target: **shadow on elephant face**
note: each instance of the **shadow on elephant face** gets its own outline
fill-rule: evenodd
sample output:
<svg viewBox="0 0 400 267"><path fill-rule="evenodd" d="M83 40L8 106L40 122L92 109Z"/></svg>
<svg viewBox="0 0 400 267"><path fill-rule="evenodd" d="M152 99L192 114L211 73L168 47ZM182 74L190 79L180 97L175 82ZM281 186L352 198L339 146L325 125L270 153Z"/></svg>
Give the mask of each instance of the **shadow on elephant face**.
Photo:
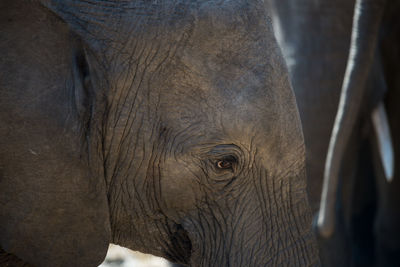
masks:
<svg viewBox="0 0 400 267"><path fill-rule="evenodd" d="M58 260L60 267L74 262L80 266L100 262L108 241L193 266L255 266L300 264L307 265L317 262L316 250L310 229L310 217L305 190L303 139L296 106L282 59L261 1L201 1L149 3L145 1L98 3L71 1L44 1L45 9L35 3L27 4L27 11L12 11L19 15L15 25L19 38L25 36L21 25L39 33L38 38L32 40L38 60L29 49L27 67L19 69L8 86L14 86L17 93L1 92L0 97L30 104L31 110L11 104L3 106L1 115L19 110L18 115L4 124L19 131L12 139L4 126L0 132L6 141L0 163L4 165L1 203L10 203L0 217L2 225L6 225L1 247L37 265L49 266ZM35 68L41 70L46 59L56 66L32 81L29 75ZM11 67L18 68L22 58L17 49L1 44L10 51ZM35 255L39 248L51 245L45 258L37 259ZM39 95L33 99L20 98L29 91ZM28 124L23 130L20 122L34 119L36 123ZM25 212L14 212L13 205L23 206ZM30 142L18 142L22 136L29 136ZM52 44L65 42L61 51ZM44 230L48 221L53 223L48 231ZM49 108L53 111L51 116L43 115ZM22 221L26 214L35 218ZM20 241L29 238L28 246ZM22 152L33 150L28 157ZM45 88L46 94L40 95L41 88ZM16 37L13 41L22 49ZM13 156L8 160L4 160L11 152ZM76 250L96 252L86 254ZM24 193L15 197L16 190ZM17 82L17 77L22 77L23 82ZM31 25L24 20L36 21Z"/></svg>

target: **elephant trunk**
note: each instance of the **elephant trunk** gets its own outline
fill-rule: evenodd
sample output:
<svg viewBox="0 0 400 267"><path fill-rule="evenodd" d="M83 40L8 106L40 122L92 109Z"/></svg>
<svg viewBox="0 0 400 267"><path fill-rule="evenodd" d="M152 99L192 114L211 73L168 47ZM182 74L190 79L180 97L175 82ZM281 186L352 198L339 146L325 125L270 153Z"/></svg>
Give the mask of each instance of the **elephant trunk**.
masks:
<svg viewBox="0 0 400 267"><path fill-rule="evenodd" d="M317 232L321 237L328 238L334 233L335 209L338 181L338 176L342 159L351 134L359 113L365 87L369 71L372 65L380 23L385 4L385 0L358 0L356 1L349 57L342 87L339 105L330 141L325 167L320 209L317 221Z"/></svg>
<svg viewBox="0 0 400 267"><path fill-rule="evenodd" d="M318 251L313 233L311 229L311 216L305 191L305 187L293 184L301 180L299 176L290 177L290 181L273 177L268 177L261 174L261 178L257 181L253 191L248 191L246 198L236 202L243 194L224 203L218 203L218 208L210 204L210 209L205 208L182 226L188 231L192 244L192 250L190 266L196 267L212 266L319 266ZM246 187L240 189L246 191Z"/></svg>
<svg viewBox="0 0 400 267"><path fill-rule="evenodd" d="M247 219L253 222L246 222L246 229L234 224L224 231L218 231L219 223L215 225L208 225L207 223L201 227L216 227L211 232L213 236L206 236L196 237L192 239L193 248L190 262L190 266L195 267L226 266L244 267L247 266L319 266L318 252L313 234L311 230L297 237L292 235L291 231L297 231L296 226L285 227L286 222L281 222L281 225L273 227L273 229L265 231L265 227L263 227L251 218ZM205 241L204 246L198 246L196 240L201 239Z"/></svg>

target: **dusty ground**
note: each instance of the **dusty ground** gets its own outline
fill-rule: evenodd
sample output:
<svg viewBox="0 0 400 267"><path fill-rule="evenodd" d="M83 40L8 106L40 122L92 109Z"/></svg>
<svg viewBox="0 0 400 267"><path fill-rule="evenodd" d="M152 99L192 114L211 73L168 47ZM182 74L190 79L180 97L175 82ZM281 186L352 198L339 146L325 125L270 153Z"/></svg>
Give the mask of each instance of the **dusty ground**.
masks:
<svg viewBox="0 0 400 267"><path fill-rule="evenodd" d="M165 260L161 258L155 257L150 255L132 251L128 249L118 246L114 245L110 245L105 261L98 267L170 267L171 265Z"/></svg>

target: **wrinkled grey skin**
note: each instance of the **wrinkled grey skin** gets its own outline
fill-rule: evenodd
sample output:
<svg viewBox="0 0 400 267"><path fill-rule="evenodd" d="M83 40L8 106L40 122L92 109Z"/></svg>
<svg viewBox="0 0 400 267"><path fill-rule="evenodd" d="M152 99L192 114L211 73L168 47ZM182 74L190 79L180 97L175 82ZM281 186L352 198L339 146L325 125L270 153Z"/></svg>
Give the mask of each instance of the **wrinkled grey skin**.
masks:
<svg viewBox="0 0 400 267"><path fill-rule="evenodd" d="M103 261L109 242L193 266L319 266L316 245L311 230L311 216L306 195L304 143L295 100L288 81L287 72L273 33L271 24L260 1L161 1L157 2L139 1L112 2L98 1L9 1L0 3L0 49L2 53L0 68L0 247L8 252L36 266L95 266Z"/></svg>
<svg viewBox="0 0 400 267"><path fill-rule="evenodd" d="M370 72L359 112L352 112L356 119L342 162L337 208L336 228L333 237L328 240L319 239L321 259L324 266L399 266L400 235L398 230L400 197L396 168L394 181L389 185L384 177L382 168L376 145L376 138L371 123L371 112L378 103L384 99L386 106L394 144L396 166L398 166L398 131L399 127L398 110L399 91L398 70L399 25L397 16L399 8L398 1L388 1L380 30L378 46L373 63ZM327 1L323 0L313 1L271 1L276 29L280 34L280 41L287 60L303 126L306 146L308 182L311 205L314 213L318 211L326 155L341 88L349 50L354 5L354 1Z"/></svg>

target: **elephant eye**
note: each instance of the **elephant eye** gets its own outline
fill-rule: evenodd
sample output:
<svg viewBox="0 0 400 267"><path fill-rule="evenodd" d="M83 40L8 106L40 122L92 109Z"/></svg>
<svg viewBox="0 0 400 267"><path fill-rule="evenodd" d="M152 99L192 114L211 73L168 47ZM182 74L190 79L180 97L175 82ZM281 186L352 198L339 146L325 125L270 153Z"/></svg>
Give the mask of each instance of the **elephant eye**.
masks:
<svg viewBox="0 0 400 267"><path fill-rule="evenodd" d="M227 156L223 158L216 161L215 164L216 168L220 170L234 170L234 166L237 161L235 157L231 156Z"/></svg>

